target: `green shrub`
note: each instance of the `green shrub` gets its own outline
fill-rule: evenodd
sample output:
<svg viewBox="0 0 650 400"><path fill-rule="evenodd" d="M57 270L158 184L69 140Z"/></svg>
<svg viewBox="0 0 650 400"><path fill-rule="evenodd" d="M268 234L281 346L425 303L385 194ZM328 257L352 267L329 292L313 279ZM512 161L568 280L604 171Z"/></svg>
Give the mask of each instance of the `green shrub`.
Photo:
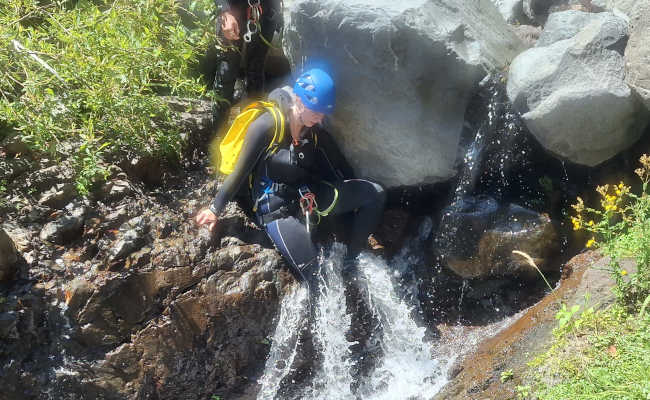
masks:
<svg viewBox="0 0 650 400"><path fill-rule="evenodd" d="M206 52L213 24L207 17L197 18L195 27L189 31L181 22L175 0L48 1L30 0L4 0L0 5L0 62L3 66L0 79L0 132L3 126L15 129L32 148L55 158L71 157L76 163L78 188L84 193L95 176L104 174L98 161L114 154L123 157L145 155L174 159L180 154L183 142L167 105L162 95L193 97L207 96L206 86L194 72L198 57ZM213 6L210 0L191 1L189 8L210 10ZM73 143L75 154L68 154L65 143Z"/></svg>
<svg viewBox="0 0 650 400"><path fill-rule="evenodd" d="M583 229L590 233L594 236L587 242L587 247L598 246L604 254L611 257L611 272L617 283L617 292L620 301L632 310L637 310L640 305L650 294L650 196L648 192L648 184L650 180L650 156L644 155L640 158L641 168L634 170L641 180L642 187L640 195L633 193L630 187L621 182L617 185L609 185L599 186L597 190L601 199L599 208L587 207L580 197L573 207L578 215L571 219L575 230ZM630 257L635 259L638 270L626 277L631 272L621 268L620 261L624 257Z"/></svg>

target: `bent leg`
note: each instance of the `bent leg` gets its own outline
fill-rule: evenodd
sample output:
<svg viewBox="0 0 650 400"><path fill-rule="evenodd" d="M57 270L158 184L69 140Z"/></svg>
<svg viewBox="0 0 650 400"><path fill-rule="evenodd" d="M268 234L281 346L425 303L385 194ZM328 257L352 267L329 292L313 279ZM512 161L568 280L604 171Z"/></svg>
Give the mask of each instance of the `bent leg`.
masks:
<svg viewBox="0 0 650 400"><path fill-rule="evenodd" d="M317 255L317 251L304 224L300 222L297 218L291 216L289 217L277 219L265 225L266 232L282 255L290 264L297 279L305 279L303 274L315 261Z"/></svg>
<svg viewBox="0 0 650 400"><path fill-rule="evenodd" d="M265 60L269 49L269 45L273 38L275 30L275 26L273 21L266 18L261 19L261 30L258 34L254 35L252 41L248 44L246 64L247 91L249 99L258 99L264 97L265 69Z"/></svg>
<svg viewBox="0 0 650 400"><path fill-rule="evenodd" d="M335 205L330 214L336 215L355 211L354 216L350 221L350 227L351 233L348 246L348 257L354 257L365 247L369 235L376 229L380 222L385 207L386 199L386 193L381 185L370 181L359 179L348 180L336 185L339 193ZM329 200L327 195L319 197L317 193L317 198L320 205L322 197L325 202L324 204L330 204L333 199Z"/></svg>
<svg viewBox="0 0 650 400"><path fill-rule="evenodd" d="M213 88L215 94L218 100L213 103L213 122L216 128L220 128L220 125L227 120L227 115L233 101L235 83L239 73L239 66L241 57L238 48L224 48L218 50L216 65L215 78Z"/></svg>

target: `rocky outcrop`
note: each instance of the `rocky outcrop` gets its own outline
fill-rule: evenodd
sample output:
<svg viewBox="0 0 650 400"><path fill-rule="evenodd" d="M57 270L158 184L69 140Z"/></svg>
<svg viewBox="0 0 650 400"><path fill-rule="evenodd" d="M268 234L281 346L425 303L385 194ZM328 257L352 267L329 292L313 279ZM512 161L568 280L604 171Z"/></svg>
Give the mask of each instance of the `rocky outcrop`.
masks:
<svg viewBox="0 0 650 400"><path fill-rule="evenodd" d="M643 101L646 107L650 110L650 49L648 45L650 42L650 3L646 2L635 2L635 11L631 21L632 28L629 40L625 52L626 74L625 81L632 87L635 92Z"/></svg>
<svg viewBox="0 0 650 400"><path fill-rule="evenodd" d="M5 231L4 229L0 228L0 282L10 279L14 276L16 269L15 265L18 260L18 255L16 247L13 241Z"/></svg>
<svg viewBox="0 0 650 400"><path fill-rule="evenodd" d="M257 246L244 245L226 247L212 254L204 264L168 267L122 275L89 278L84 281L73 282L66 293L69 308L68 316L79 324L76 339L88 346L106 349L105 357L95 364L93 369L97 377L96 384L109 392L121 393L124 398L154 397L163 399L206 398L224 388L234 389L239 385L246 384L245 371L258 365L264 358L268 349L267 337L273 332L273 321L282 292L290 279L280 277L279 255L274 251Z"/></svg>
<svg viewBox="0 0 650 400"><path fill-rule="evenodd" d="M523 7L523 0L491 0L497 7L499 11L508 23L520 23L524 22L529 18L524 14Z"/></svg>
<svg viewBox="0 0 650 400"><path fill-rule="evenodd" d="M454 166L468 98L488 69L504 67L524 47L510 29L494 5L489 0L473 1L414 0L381 4L382 8L362 0L340 2L336 1L297 0L290 3L285 18L285 51L297 71L323 59L330 63L337 82L337 108L331 121L336 139L358 175L370 177L390 187L446 180L455 174Z"/></svg>
<svg viewBox="0 0 650 400"><path fill-rule="evenodd" d="M635 142L641 135L648 121L647 111L624 81L625 74L622 54L628 38L627 21L610 13L581 15L579 11L567 11L552 16L545 30L554 30L554 20L579 20L585 26L572 36L573 29L562 25L558 33L544 32L537 46L522 53L512 63L507 84L508 95L516 110L520 111L529 130L546 149L557 155L579 164L595 166L612 157Z"/></svg>
<svg viewBox="0 0 650 400"><path fill-rule="evenodd" d="M532 257L538 267L543 270L554 267L548 261L559 249L558 236L549 217L514 204L500 206L494 199L481 197L463 199L457 204L443 211L438 243L440 252L447 266L455 273L463 278L484 278L494 276L515 275L530 279L538 277L538 272L522 256L511 253L514 250L522 251Z"/></svg>
<svg viewBox="0 0 650 400"><path fill-rule="evenodd" d="M615 282L609 271L609 259L602 257L597 251L590 251L572 258L564 267L564 277L557 288L517 318L507 327L493 336L489 334L465 360L459 360L447 385L432 400L461 399L506 399L512 397L518 385L529 385L531 382L523 382L529 370L528 364L539 354L546 351L553 336L552 332L557 325L556 314L564 303L565 306L581 305L580 313L592 307L596 309L604 307L613 302L614 298L611 288L615 286ZM623 261L621 267L633 272L636 268L633 261L628 259ZM501 373L506 370L511 370L513 379L503 382Z"/></svg>
<svg viewBox="0 0 650 400"><path fill-rule="evenodd" d="M39 236L41 240L48 242L60 244L68 243L81 236L81 231L83 227L87 210L85 206L77 203L71 203L66 206L65 213L55 220L44 225Z"/></svg>
<svg viewBox="0 0 650 400"><path fill-rule="evenodd" d="M605 10L622 13L629 17L633 17L637 15L637 9L644 6L644 2L636 0L591 0L591 4L595 11L603 11Z"/></svg>

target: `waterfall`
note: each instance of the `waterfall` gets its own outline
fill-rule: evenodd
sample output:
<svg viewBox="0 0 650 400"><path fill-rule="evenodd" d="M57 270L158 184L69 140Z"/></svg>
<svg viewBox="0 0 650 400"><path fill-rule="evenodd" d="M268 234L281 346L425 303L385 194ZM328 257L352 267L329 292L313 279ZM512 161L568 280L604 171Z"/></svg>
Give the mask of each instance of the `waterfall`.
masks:
<svg viewBox="0 0 650 400"><path fill-rule="evenodd" d="M263 377L259 381L261 386L257 399L273 399L283 379L291 373L298 348L299 333L306 328L307 314L309 310L309 291L304 285L294 286L291 292L284 296L280 305L280 313L276 329L271 342L271 347L265 365Z"/></svg>
<svg viewBox="0 0 650 400"><path fill-rule="evenodd" d="M425 341L425 328L417 326L411 315L412 308L399 297L392 282L391 266L379 258L364 254L360 257L359 268L363 277L362 281L368 294L368 299L371 309L378 319L382 330L380 345L384 354L383 358L360 388L360 398L365 399L381 400L396 399L428 399L435 395L446 382L443 366L447 363L431 358L432 344Z"/></svg>
<svg viewBox="0 0 650 400"><path fill-rule="evenodd" d="M348 282L344 278L341 269L346 247L339 244L334 245L327 256L321 260L315 279L312 283L312 313L311 332L318 358L311 382L297 391L297 399L327 400L370 399L374 400L404 398L415 400L432 398L446 382L446 373L449 363L446 357L433 358L435 343L425 340L426 329L418 325L412 317L418 311L417 293L412 293L417 286L413 281L412 264L421 261L410 248L420 244L422 240L415 240L390 263L374 255L363 253L357 259L355 278ZM264 374L260 381L261 387L257 400L269 400L283 397L279 395L282 380L288 373L295 355L296 336L306 311L293 303L300 297L292 293L283 300L278 324ZM356 343L348 340L346 334L350 331L352 318L346 306L346 288L348 284L358 285L361 294L377 324L373 326L372 337L377 339L382 355L375 363L373 368L365 374L357 373L355 368L360 356L351 350ZM417 239L428 237L431 231L431 222L427 220ZM281 369L276 366L279 359L286 360ZM301 309L302 317L291 315Z"/></svg>

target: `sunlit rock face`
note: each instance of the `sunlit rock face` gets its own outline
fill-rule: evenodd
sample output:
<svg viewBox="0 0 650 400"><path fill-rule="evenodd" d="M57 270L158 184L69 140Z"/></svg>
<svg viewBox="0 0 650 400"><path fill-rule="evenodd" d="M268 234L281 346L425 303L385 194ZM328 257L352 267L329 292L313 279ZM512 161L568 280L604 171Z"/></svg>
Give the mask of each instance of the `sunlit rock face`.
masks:
<svg viewBox="0 0 650 400"><path fill-rule="evenodd" d="M630 22L632 27L628 44L625 51L626 73L626 81L639 96L643 101L646 107L650 110L650 46L648 45L650 42L650 3L644 2L639 2L640 4L635 9Z"/></svg>
<svg viewBox="0 0 650 400"><path fill-rule="evenodd" d="M595 166L612 157L631 145L640 137L647 123L647 112L635 94L625 82L625 67L623 55L628 38L628 25L625 19L610 13L589 14L578 11L567 11L551 15L536 46L517 56L510 66L507 89L508 95L516 110L520 112L529 130L545 148L553 153L576 163L589 166Z"/></svg>
<svg viewBox="0 0 650 400"><path fill-rule="evenodd" d="M514 249L523 252L530 256L539 269L544 269L552 266L547 262L559 248L559 239L553 224L548 216L514 204L500 205L493 199L488 197L465 198L444 211L441 223L444 233L439 240L440 246L439 250L447 266L458 275L464 278L477 278L494 276L517 275L526 278L534 277L537 273L523 256L511 253Z"/></svg>
<svg viewBox="0 0 650 400"><path fill-rule="evenodd" d="M453 176L463 118L469 97L488 69L502 69L524 46L516 37L491 1L412 0L400 2L357 0L341 2L336 1L297 0L286 4L284 48L297 72L319 60L329 63L337 84L337 107L330 121L336 138L358 175L372 178L389 187L443 181Z"/></svg>

